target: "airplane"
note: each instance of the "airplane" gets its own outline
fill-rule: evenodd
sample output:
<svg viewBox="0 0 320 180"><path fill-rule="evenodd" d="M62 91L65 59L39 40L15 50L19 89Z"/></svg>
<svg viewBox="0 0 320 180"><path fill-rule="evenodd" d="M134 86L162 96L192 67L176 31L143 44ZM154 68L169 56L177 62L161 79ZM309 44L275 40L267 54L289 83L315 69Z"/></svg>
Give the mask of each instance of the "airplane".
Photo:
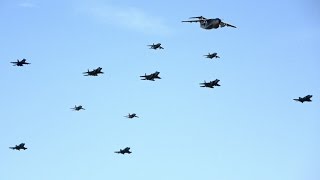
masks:
<svg viewBox="0 0 320 180"><path fill-rule="evenodd" d="M218 53L211 53L213 54L208 53L208 55L203 55L207 57L205 58L211 58L209 59L216 58L221 58L216 54Z"/></svg>
<svg viewBox="0 0 320 180"><path fill-rule="evenodd" d="M126 147L125 149L120 149L119 151L115 151L115 153L121 154L119 153L123 154L128 153L129 154L133 153L130 151L130 147Z"/></svg>
<svg viewBox="0 0 320 180"><path fill-rule="evenodd" d="M83 105L76 106L76 104L74 108L69 108L72 109L75 111L86 110L81 106Z"/></svg>
<svg viewBox="0 0 320 180"><path fill-rule="evenodd" d="M131 114L129 113L127 116L123 116L131 119L135 117L138 118L139 118L135 113Z"/></svg>
<svg viewBox="0 0 320 180"><path fill-rule="evenodd" d="M188 22L192 23L194 22L198 22L200 23L200 27L207 30L213 29L217 29L217 28L221 27L221 28L226 26L235 28L237 27L230 24L223 22L222 21L220 18L212 18L208 19L202 16L197 16L199 17L191 17L188 19L194 19L192 20L186 20L181 22Z"/></svg>
<svg viewBox="0 0 320 180"><path fill-rule="evenodd" d="M311 102L312 100L311 101L312 95L308 95L304 97L299 97L298 99L294 99L292 100L298 101L302 103L306 101L307 102Z"/></svg>
<svg viewBox="0 0 320 180"><path fill-rule="evenodd" d="M161 79L161 77L159 77L159 73L161 72L156 71L156 72L149 75L146 75L146 72L144 76L139 76L141 77L145 78L140 80L147 80L156 81L153 79Z"/></svg>
<svg viewBox="0 0 320 180"><path fill-rule="evenodd" d="M154 44L154 43L151 45L146 45L151 47L149 48L151 49L155 49L155 51L158 47L160 49L164 49L161 45L161 43Z"/></svg>
<svg viewBox="0 0 320 180"><path fill-rule="evenodd" d="M100 67L96 68L98 69L94 69L91 71L89 71L89 68L87 72L83 72L83 74L87 74L83 76L98 76L98 74L103 74L102 70L101 72L102 68Z"/></svg>
<svg viewBox="0 0 320 180"><path fill-rule="evenodd" d="M27 64L32 64L27 62L26 63L26 59L22 59L20 62L17 58L17 62L9 62L15 64L12 66L23 66L24 64L29 65Z"/></svg>
<svg viewBox="0 0 320 180"><path fill-rule="evenodd" d="M214 86L221 86L217 83L221 80L216 79L216 80L208 82L204 81L204 83L200 83L201 86L199 87L203 87L214 88Z"/></svg>
<svg viewBox="0 0 320 180"><path fill-rule="evenodd" d="M15 150L19 150L19 152L22 148L22 150L26 150L28 148L24 147L25 145L25 143L22 143L18 145L15 145L15 147L9 147L10 149Z"/></svg>

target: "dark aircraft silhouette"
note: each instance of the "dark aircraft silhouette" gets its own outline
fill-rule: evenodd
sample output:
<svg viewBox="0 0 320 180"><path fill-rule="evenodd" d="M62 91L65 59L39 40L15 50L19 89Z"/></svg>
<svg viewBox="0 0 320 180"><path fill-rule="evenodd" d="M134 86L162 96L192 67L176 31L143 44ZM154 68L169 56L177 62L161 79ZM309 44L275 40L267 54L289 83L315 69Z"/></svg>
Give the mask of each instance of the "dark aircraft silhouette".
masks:
<svg viewBox="0 0 320 180"><path fill-rule="evenodd" d="M220 27L224 27L226 26L236 28L235 26L222 22L223 21L219 18L212 18L208 19L202 16L197 16L199 17L191 17L188 19L193 19L195 20L191 20L181 21L184 22L188 22L192 23L194 22L198 22L200 23L200 27L204 29L210 30L211 29L216 29Z"/></svg>
<svg viewBox="0 0 320 180"><path fill-rule="evenodd" d="M302 103L306 101L307 102L311 102L312 100L311 101L312 95L308 95L304 97L299 97L298 99L294 99L292 100L298 101Z"/></svg>
<svg viewBox="0 0 320 180"><path fill-rule="evenodd" d="M129 154L133 153L130 151L130 147L126 147L125 149L120 149L119 151L115 151L115 153L121 154L125 154L125 153Z"/></svg>
<svg viewBox="0 0 320 180"><path fill-rule="evenodd" d="M98 76L98 74L103 74L102 70L101 72L102 68L100 67L98 67L98 68L91 71L89 71L89 68L87 72L83 72L83 74L87 74L83 76Z"/></svg>
<svg viewBox="0 0 320 180"><path fill-rule="evenodd" d="M138 118L140 118L134 113L130 114L130 112L127 116L123 116L131 119L135 117Z"/></svg>
<svg viewBox="0 0 320 180"><path fill-rule="evenodd" d="M159 49L163 49L165 48L161 47L161 43L154 44L154 43L151 45L147 45L150 46L150 49L155 49L155 50L159 48Z"/></svg>
<svg viewBox="0 0 320 180"><path fill-rule="evenodd" d="M153 79L162 79L159 77L159 73L161 72L156 71L156 72L149 75L146 75L146 72L144 76L139 76L141 77L145 78L140 80L147 80L156 81Z"/></svg>
<svg viewBox="0 0 320 180"><path fill-rule="evenodd" d="M22 143L18 145L15 145L15 147L9 147L10 149L15 150L19 150L19 152L22 148L22 150L26 150L28 148L24 147L25 145L25 143Z"/></svg>
<svg viewBox="0 0 320 180"><path fill-rule="evenodd" d="M209 59L216 58L221 58L216 54L218 53L211 53L213 54L208 53L208 55L203 55L207 57L205 58L211 58Z"/></svg>
<svg viewBox="0 0 320 180"><path fill-rule="evenodd" d="M27 65L32 63L28 63L27 64L26 59L22 59L20 62L17 58L17 61L15 62L9 62L15 64L12 66L22 66L26 64Z"/></svg>
<svg viewBox="0 0 320 180"><path fill-rule="evenodd" d="M204 81L204 83L200 83L200 87L203 87L214 88L214 86L221 86L217 83L221 80L216 79L216 80L208 82Z"/></svg>
<svg viewBox="0 0 320 180"><path fill-rule="evenodd" d="M75 111L86 110L81 106L83 105L76 106L76 104L74 108L69 108L72 109Z"/></svg>

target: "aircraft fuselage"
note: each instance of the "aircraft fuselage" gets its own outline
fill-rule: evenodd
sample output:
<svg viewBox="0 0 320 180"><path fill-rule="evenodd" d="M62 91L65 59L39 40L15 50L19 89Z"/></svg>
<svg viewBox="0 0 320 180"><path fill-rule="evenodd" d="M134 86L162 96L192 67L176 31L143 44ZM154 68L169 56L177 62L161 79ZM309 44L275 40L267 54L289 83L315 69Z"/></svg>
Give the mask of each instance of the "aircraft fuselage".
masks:
<svg viewBox="0 0 320 180"><path fill-rule="evenodd" d="M221 19L217 18L213 19L205 19L200 21L200 26L201 28L209 30L210 29L215 29L219 28L221 21Z"/></svg>

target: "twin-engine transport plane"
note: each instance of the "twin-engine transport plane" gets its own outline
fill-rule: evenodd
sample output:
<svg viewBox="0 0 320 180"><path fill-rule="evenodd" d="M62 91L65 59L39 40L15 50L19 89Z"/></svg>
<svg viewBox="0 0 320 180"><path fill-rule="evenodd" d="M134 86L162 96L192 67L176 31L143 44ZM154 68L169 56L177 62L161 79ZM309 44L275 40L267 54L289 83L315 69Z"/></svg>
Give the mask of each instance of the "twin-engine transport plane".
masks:
<svg viewBox="0 0 320 180"><path fill-rule="evenodd" d="M139 76L141 77L145 78L140 80L145 80L156 81L153 79L162 79L159 77L159 73L161 72L156 71L156 72L149 75L146 75L146 72L144 76Z"/></svg>
<svg viewBox="0 0 320 180"><path fill-rule="evenodd" d="M15 150L19 150L19 152L22 148L22 150L26 150L28 148L25 147L25 143L22 143L18 145L15 145L15 147L9 147L10 149Z"/></svg>
<svg viewBox="0 0 320 180"><path fill-rule="evenodd" d="M200 87L203 87L214 88L214 86L221 86L217 83L221 80L216 79L216 80L208 82L204 81L204 83L200 83Z"/></svg>
<svg viewBox="0 0 320 180"><path fill-rule="evenodd" d="M98 67L98 68L91 71L89 71L89 68L87 72L83 72L83 74L86 74L83 76L98 76L98 74L103 74L102 70L101 72L102 68L100 67Z"/></svg>
<svg viewBox="0 0 320 180"><path fill-rule="evenodd" d="M312 100L311 101L312 95L308 95L304 97L299 97L298 99L294 99L292 100L298 101L302 103L306 101L307 102L311 102Z"/></svg>
<svg viewBox="0 0 320 180"><path fill-rule="evenodd" d="M125 154L125 153L129 154L133 153L130 151L130 147L126 147L125 149L120 149L119 151L115 151L115 153L121 154Z"/></svg>
<svg viewBox="0 0 320 180"><path fill-rule="evenodd" d="M205 58L211 58L209 59L216 58L221 58L216 54L218 53L211 53L213 54L208 53L208 55L203 55L207 57Z"/></svg>
<svg viewBox="0 0 320 180"><path fill-rule="evenodd" d="M150 46L150 49L155 49L155 50L159 48L160 49L164 49L161 45L161 43L154 44L154 43L151 45L147 45Z"/></svg>
<svg viewBox="0 0 320 180"><path fill-rule="evenodd" d="M20 61L19 62L18 58L16 62L9 62L15 65L12 66L21 66L31 64L31 63L26 62L26 59L23 59Z"/></svg>
<svg viewBox="0 0 320 180"><path fill-rule="evenodd" d="M220 27L224 27L226 26L235 28L237 27L230 24L223 22L222 21L220 18L212 18L208 19L202 16L197 16L199 17L191 17L188 19L194 19L192 20L181 21L184 22L188 22L192 23L194 22L198 22L200 23L200 27L204 29L210 30L211 29L216 29Z"/></svg>

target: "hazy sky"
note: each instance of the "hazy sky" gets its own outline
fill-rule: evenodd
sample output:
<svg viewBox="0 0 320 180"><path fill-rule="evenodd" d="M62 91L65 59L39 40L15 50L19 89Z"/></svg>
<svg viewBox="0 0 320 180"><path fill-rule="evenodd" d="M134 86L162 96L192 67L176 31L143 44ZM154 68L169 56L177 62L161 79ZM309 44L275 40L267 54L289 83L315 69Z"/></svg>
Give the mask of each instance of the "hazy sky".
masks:
<svg viewBox="0 0 320 180"><path fill-rule="evenodd" d="M208 1L147 1L59 0L51 1L29 0L0 0L0 65L1 69L0 158L0 180L7 180L117 180L196 180L320 180L320 83L319 59L320 43L320 3L314 0L303 0L261 1L247 0L234 2L230 0ZM235 25L237 29L227 27L214 30L203 30L195 23L180 23L190 17L200 15L210 18L220 18L225 22ZM212 89L199 87L200 82L213 80L217 78L222 86ZM154 81L141 81L139 75L149 74L159 70L161 79ZM104 75L96 77L86 77L81 73L101 66ZM9 62L25 58L32 64L22 67L13 66ZM301 103L291 100L310 94L314 96L311 103ZM27 151L13 151L7 147L26 142ZM115 150L129 146L133 153L129 155L114 154ZM161 42L164 50L150 50L146 45ZM221 59L205 59L203 54L217 52ZM69 109L75 105L82 105L87 110L77 112ZM141 118L131 119L123 118L129 113L136 113Z"/></svg>

